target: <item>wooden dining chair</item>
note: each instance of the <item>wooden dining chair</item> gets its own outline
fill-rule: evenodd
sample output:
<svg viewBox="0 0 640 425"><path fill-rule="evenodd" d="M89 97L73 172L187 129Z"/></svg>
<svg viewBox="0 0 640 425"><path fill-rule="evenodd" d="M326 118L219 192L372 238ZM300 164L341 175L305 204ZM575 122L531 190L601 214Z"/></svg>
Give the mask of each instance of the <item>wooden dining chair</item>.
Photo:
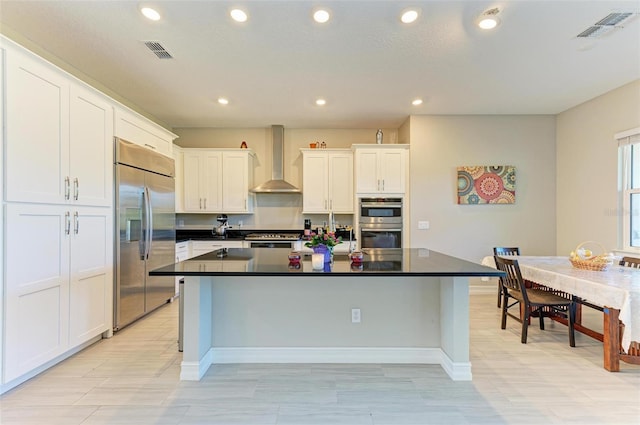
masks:
<svg viewBox="0 0 640 425"><path fill-rule="evenodd" d="M544 330L544 319L543 308L550 308L557 314L567 317L569 325L569 341L571 347L575 347L575 334L574 327L576 311L576 305L574 300L559 296L549 291L532 288L526 288L521 273L517 259L513 259L497 256L494 257L497 269L506 273L506 277L500 277L503 292L501 322L501 329L506 329L507 314L519 320L521 312L524 316L521 321L522 323L521 342L526 343L530 315L535 312L539 317L541 330ZM517 305L519 312L518 317L508 313L508 309ZM524 304L524 309L519 307Z"/></svg>
<svg viewBox="0 0 640 425"><path fill-rule="evenodd" d="M494 255L507 256L520 255L519 247L494 247L493 249ZM501 306L501 301L503 293L502 288L500 281L498 281L498 290L497 307L500 308Z"/></svg>
<svg viewBox="0 0 640 425"><path fill-rule="evenodd" d="M620 260L619 265L622 266L636 268L640 268L640 258L631 257L625 256Z"/></svg>

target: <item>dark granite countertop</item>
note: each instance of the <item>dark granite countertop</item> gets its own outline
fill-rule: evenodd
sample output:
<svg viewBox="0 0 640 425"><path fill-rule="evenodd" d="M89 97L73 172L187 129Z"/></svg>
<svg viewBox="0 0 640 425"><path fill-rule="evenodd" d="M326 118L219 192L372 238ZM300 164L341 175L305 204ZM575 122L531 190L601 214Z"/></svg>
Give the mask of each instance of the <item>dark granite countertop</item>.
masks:
<svg viewBox="0 0 640 425"><path fill-rule="evenodd" d="M311 255L303 256L298 265L288 263L289 250L265 248L217 250L200 256L151 271L149 275L160 276L303 276L354 276L358 275L385 276L442 276L463 277L502 276L504 273L495 269L430 250L421 248L395 250L382 253L365 253L363 261L360 266L352 265L347 255L335 255L333 264L327 264L324 270L312 270Z"/></svg>

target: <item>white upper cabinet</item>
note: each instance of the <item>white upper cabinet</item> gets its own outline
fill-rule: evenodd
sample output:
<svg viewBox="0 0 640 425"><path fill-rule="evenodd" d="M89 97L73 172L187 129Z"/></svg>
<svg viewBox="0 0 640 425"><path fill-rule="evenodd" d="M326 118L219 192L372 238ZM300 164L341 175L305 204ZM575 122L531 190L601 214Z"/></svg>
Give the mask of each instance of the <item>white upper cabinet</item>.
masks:
<svg viewBox="0 0 640 425"><path fill-rule="evenodd" d="M183 169L184 159L183 150L179 146L173 145L173 156L175 167L175 209L176 213L184 212L184 196L183 192L184 188L184 173Z"/></svg>
<svg viewBox="0 0 640 425"><path fill-rule="evenodd" d="M150 121L136 113L123 107L116 107L115 112L115 136L126 140L167 156L172 156L173 141L177 136L158 125Z"/></svg>
<svg viewBox="0 0 640 425"><path fill-rule="evenodd" d="M183 152L183 208L185 212L216 212L220 210L222 203L222 184L221 180L222 164L222 157L220 152L201 150L185 149Z"/></svg>
<svg viewBox="0 0 640 425"><path fill-rule="evenodd" d="M81 205L109 206L112 202L113 144L113 108L107 99L73 81L62 72L10 46L7 50L6 129L7 133L5 162L7 177L6 201L61 204L70 203Z"/></svg>
<svg viewBox="0 0 640 425"><path fill-rule="evenodd" d="M231 213L244 212L251 212L253 205L253 194L248 191L253 184L253 156L245 149L238 151L228 151L222 152L223 163L222 170L222 211Z"/></svg>
<svg viewBox="0 0 640 425"><path fill-rule="evenodd" d="M69 81L63 74L15 49L8 47L6 51L6 129L6 155L5 159L6 175L6 200L45 203L60 203L67 200L70 187L69 164Z"/></svg>
<svg viewBox="0 0 640 425"><path fill-rule="evenodd" d="M354 210L353 169L353 155L351 151L346 149L301 149L303 156L303 213L325 213L331 211L335 213L352 214Z"/></svg>
<svg viewBox="0 0 640 425"><path fill-rule="evenodd" d="M249 150L193 149L183 149L183 212L222 213L240 213L251 212L253 208L253 194L248 191L253 184L253 152Z"/></svg>
<svg viewBox="0 0 640 425"><path fill-rule="evenodd" d="M105 100L88 89L72 84L70 92L70 169L69 173L71 189L70 196L74 202L82 205L109 206L113 201L113 107Z"/></svg>
<svg viewBox="0 0 640 425"><path fill-rule="evenodd" d="M353 145L355 153L355 166L356 192L359 194L404 194L406 189L407 159L408 145Z"/></svg>

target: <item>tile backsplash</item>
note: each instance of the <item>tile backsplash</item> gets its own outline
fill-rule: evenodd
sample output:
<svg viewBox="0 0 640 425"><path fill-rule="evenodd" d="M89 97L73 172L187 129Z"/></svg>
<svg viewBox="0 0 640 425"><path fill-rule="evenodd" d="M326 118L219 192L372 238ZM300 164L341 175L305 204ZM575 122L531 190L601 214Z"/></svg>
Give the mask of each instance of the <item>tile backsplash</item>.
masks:
<svg viewBox="0 0 640 425"><path fill-rule="evenodd" d="M275 228L303 228L305 218L311 219L313 228L321 225L328 220L328 214L302 214L302 194L256 194L256 203L253 214L228 214L228 223L232 226L240 225L266 229ZM178 213L176 219L177 226L212 226L217 225L217 214L186 214ZM345 214L336 214L336 225L352 225L353 215Z"/></svg>

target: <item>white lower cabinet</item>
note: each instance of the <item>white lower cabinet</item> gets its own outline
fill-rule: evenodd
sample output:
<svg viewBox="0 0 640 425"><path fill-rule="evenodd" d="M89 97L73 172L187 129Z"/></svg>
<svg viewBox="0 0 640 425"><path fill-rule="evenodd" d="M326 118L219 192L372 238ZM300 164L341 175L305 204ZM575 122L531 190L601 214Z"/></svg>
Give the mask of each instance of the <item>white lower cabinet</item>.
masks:
<svg viewBox="0 0 640 425"><path fill-rule="evenodd" d="M184 241L176 243L175 252L176 258L176 262L180 262L186 260L190 258L191 242L189 241ZM180 280L184 278L184 276L176 276L175 283L175 292L178 293L180 292L179 287Z"/></svg>
<svg viewBox="0 0 640 425"><path fill-rule="evenodd" d="M112 244L112 213L110 209L85 207L71 210L68 206L6 204L6 219L11 225L5 227L6 251L4 371L3 383L7 383L35 369L71 349L110 329L112 278L112 256L109 248Z"/></svg>
<svg viewBox="0 0 640 425"><path fill-rule="evenodd" d="M223 248L221 241L203 240L193 240L192 242L190 258L196 257L213 251L219 249Z"/></svg>

